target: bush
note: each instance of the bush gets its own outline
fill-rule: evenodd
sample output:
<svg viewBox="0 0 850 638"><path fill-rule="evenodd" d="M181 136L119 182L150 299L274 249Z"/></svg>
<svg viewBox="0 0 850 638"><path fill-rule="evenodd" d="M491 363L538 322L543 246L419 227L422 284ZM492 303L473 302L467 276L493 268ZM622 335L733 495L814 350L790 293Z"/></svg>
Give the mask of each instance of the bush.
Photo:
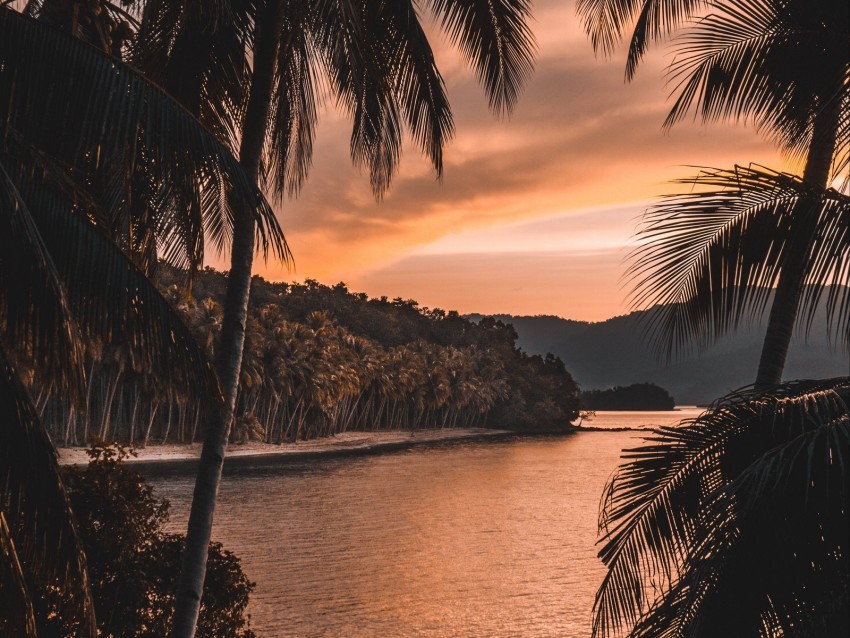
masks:
<svg viewBox="0 0 850 638"><path fill-rule="evenodd" d="M168 520L169 502L155 498L152 488L139 473L123 462L132 452L120 446L94 445L89 452L91 460L86 469L68 468L64 472L67 488L86 554L99 631L103 635L117 638L160 637L168 634L174 603L174 593L179 572L184 536L162 532ZM217 543L211 543L197 636L207 638L253 638L245 612L254 584L247 579L236 556ZM75 636L77 630L51 611L61 609L61 592L50 590L40 597L45 612L36 615L50 619L38 635L57 636Z"/></svg>

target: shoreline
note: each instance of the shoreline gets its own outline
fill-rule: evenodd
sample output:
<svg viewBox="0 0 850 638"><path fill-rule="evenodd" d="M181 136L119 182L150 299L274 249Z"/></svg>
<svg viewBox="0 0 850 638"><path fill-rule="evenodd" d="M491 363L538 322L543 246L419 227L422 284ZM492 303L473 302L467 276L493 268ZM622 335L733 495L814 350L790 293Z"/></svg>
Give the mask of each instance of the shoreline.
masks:
<svg viewBox="0 0 850 638"><path fill-rule="evenodd" d="M417 447L428 447L484 440L500 441L513 439L520 436L536 435L507 430L495 430L483 428L462 428L462 429L383 431L367 432L351 431L333 436L292 443L275 444L258 442L228 445L223 471L279 467L284 465L318 459L362 456L389 453ZM150 444L147 448L135 448L136 456L125 460L140 472L154 474L181 474L196 471L203 444L199 443L187 444ZM89 464L85 447L57 448L60 466L83 466ZM575 430L563 432L568 435Z"/></svg>

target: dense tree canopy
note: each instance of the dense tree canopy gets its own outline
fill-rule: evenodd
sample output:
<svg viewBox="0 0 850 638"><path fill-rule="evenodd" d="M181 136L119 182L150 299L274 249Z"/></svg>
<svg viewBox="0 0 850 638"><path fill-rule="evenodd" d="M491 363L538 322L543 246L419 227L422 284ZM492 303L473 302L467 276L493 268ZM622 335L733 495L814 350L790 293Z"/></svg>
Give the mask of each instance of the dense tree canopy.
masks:
<svg viewBox="0 0 850 638"><path fill-rule="evenodd" d="M665 389L652 383L637 383L626 386L617 386L604 390L591 390L583 391L581 395L582 408L589 410L671 410L675 407L675 400Z"/></svg>
<svg viewBox="0 0 850 638"><path fill-rule="evenodd" d="M351 293L342 283L330 288L311 280L303 284L269 283L255 276L233 439L275 442L330 435L350 429L449 427L477 425L522 430L564 430L577 415L578 388L560 360L553 356L528 356L517 348L514 328L489 317L473 323L455 312L423 308L411 300L370 299L364 294ZM122 348L103 344L88 351L86 363L91 373L86 409L71 413L65 397L37 389L36 397L54 437L69 444L87 442L92 436L138 443L197 440L201 434L201 402L161 384L156 377L134 367ZM194 277L191 295L185 291L186 274L161 265L158 282L191 329L200 348L214 358L221 328L224 275L208 269Z"/></svg>

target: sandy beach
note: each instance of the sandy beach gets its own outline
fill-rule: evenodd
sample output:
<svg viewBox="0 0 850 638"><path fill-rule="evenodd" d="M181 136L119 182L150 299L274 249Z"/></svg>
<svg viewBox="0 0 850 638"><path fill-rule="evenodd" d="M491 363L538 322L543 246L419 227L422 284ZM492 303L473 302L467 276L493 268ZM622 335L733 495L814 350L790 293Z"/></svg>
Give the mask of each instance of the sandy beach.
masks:
<svg viewBox="0 0 850 638"><path fill-rule="evenodd" d="M225 468L276 464L319 457L352 456L386 452L418 446L442 444L452 442L516 436L516 432L479 428L458 429L386 431L368 432L352 431L325 438L281 444L271 444L256 442L228 445ZM201 451L201 443L160 445L152 444L145 448L136 448L136 456L127 460L142 469L153 471L185 470L195 468ZM80 465L88 463L86 448L80 447L58 448L60 465Z"/></svg>

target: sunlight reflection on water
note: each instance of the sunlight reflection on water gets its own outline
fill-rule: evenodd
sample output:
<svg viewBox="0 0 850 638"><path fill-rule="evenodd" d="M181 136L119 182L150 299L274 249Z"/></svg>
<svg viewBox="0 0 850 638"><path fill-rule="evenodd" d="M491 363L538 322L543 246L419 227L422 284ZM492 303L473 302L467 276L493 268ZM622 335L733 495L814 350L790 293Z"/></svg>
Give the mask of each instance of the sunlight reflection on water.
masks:
<svg viewBox="0 0 850 638"><path fill-rule="evenodd" d="M242 470L224 477L213 536L240 556L248 576L257 583L250 607L252 626L259 635L269 638L289 636L533 637L588 636L594 592L603 574L595 548L597 507L604 484L616 466L621 448L636 445L636 432L583 432L569 437L461 444L372 457L323 460L268 470ZM183 531L193 482L186 476L154 479L158 494L172 501L172 529ZM601 413L584 425L602 427L669 424L690 413Z"/></svg>

